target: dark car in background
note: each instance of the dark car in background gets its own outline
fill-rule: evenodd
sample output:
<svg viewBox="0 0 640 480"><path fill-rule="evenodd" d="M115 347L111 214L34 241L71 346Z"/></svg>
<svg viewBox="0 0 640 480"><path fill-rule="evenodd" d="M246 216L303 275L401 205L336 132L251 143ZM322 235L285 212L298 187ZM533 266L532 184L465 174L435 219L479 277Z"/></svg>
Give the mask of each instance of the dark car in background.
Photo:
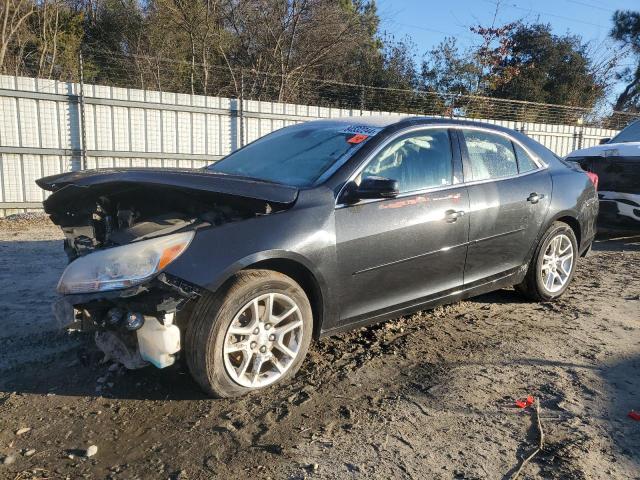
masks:
<svg viewBox="0 0 640 480"><path fill-rule="evenodd" d="M598 185L600 204L599 224L603 227L608 228L628 230L640 230L640 119L630 124L612 139L605 139L600 145L575 151L569 154L565 160L578 164L586 171L595 173L600 180Z"/></svg>
<svg viewBox="0 0 640 480"><path fill-rule="evenodd" d="M131 368L150 362L159 367L170 365L181 351L192 375L205 391L216 396L238 396L288 378L298 370L312 339L510 286L535 300L550 301L563 294L571 282L578 258L590 249L599 205L593 179L579 168L565 163L547 149L518 132L491 125L456 120L386 116L314 121L284 128L261 138L203 170L119 169L74 172L40 179L38 185L53 192L45 202L45 209L66 234L65 247L70 260L57 288L62 295L56 306L57 318L77 328L95 329L97 344Z"/></svg>

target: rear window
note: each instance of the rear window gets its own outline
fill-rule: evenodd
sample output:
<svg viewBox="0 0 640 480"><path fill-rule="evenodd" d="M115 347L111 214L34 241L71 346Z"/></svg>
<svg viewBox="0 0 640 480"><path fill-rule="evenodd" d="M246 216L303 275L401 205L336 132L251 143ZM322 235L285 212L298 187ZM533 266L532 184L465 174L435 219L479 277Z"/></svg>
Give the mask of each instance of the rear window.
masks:
<svg viewBox="0 0 640 480"><path fill-rule="evenodd" d="M515 153L511 141L504 137L483 131L471 130L462 130L468 153L471 168L470 179L474 181L501 178L511 176L518 174L518 167Z"/></svg>
<svg viewBox="0 0 640 480"><path fill-rule="evenodd" d="M304 123L295 126L284 128L259 139L208 167L212 171L301 187L310 186L326 171L343 156L358 149L381 129L373 127L360 125L350 125L342 123Z"/></svg>
<svg viewBox="0 0 640 480"><path fill-rule="evenodd" d="M517 143L513 142L517 158L519 170L520 173L525 173L531 171L536 170L538 167L528 153Z"/></svg>

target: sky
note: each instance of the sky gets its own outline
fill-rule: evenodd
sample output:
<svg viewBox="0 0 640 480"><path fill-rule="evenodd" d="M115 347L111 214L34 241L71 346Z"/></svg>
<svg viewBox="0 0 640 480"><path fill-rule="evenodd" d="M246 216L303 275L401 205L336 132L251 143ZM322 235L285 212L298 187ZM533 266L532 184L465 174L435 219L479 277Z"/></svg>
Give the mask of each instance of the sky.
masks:
<svg viewBox="0 0 640 480"><path fill-rule="evenodd" d="M469 32L469 27L478 24L485 26L491 25L496 9L496 0L377 0L378 11L382 21L380 30L393 35L398 39L409 36L417 46L416 54L418 63L423 55L447 36L456 37L460 46L464 48L478 43L478 37ZM580 35L600 55L604 56L615 52L615 44L607 37L612 25L611 17L616 9L626 9L639 10L640 0L501 0L497 17L498 25L521 19L527 22L541 22L551 24L554 33L561 34L571 33ZM632 59L622 59L622 64L632 64ZM625 86L617 85L615 91L621 90Z"/></svg>

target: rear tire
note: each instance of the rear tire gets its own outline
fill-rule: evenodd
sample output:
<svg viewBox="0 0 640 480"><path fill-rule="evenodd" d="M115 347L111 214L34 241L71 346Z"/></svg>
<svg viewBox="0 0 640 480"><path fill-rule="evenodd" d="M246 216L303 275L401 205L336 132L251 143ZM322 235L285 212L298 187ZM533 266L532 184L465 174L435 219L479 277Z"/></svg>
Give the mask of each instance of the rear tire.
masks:
<svg viewBox="0 0 640 480"><path fill-rule="evenodd" d="M267 270L246 270L238 273L217 292L205 294L197 303L187 327L185 345L187 365L194 379L208 395L219 397L235 397L289 379L297 372L308 350L312 335L313 323L311 306L302 288L291 278L278 272Z"/></svg>
<svg viewBox="0 0 640 480"><path fill-rule="evenodd" d="M575 272L578 255L578 249L576 237L570 226L562 222L554 222L541 239L530 263L524 280L515 289L534 301L550 301L559 297L566 291L572 280Z"/></svg>

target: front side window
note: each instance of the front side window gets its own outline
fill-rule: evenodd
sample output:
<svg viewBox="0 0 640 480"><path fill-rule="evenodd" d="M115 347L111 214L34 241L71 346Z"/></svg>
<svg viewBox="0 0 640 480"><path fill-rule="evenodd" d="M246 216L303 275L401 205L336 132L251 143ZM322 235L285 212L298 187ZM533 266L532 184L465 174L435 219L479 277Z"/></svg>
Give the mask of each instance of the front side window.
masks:
<svg viewBox="0 0 640 480"><path fill-rule="evenodd" d="M512 143L508 138L483 131L471 130L462 130L462 132L468 153L471 172L465 172L465 176L469 175L471 181L475 181L502 178L518 174L518 167L515 152Z"/></svg>
<svg viewBox="0 0 640 480"><path fill-rule="evenodd" d="M608 143L621 143L636 142L640 142L640 121L636 121L632 123L625 128Z"/></svg>
<svg viewBox="0 0 640 480"><path fill-rule="evenodd" d="M453 175L452 162L452 151L449 135L447 129L428 129L424 130L408 133L392 141L376 155L362 172L361 178L372 176L384 177L398 181L400 193L408 192L448 185L452 184Z"/></svg>
<svg viewBox="0 0 640 480"><path fill-rule="evenodd" d="M363 145L381 129L362 125L349 125L328 122L303 124L284 128L259 139L208 167L211 171L300 187L311 186L326 171L342 157Z"/></svg>

